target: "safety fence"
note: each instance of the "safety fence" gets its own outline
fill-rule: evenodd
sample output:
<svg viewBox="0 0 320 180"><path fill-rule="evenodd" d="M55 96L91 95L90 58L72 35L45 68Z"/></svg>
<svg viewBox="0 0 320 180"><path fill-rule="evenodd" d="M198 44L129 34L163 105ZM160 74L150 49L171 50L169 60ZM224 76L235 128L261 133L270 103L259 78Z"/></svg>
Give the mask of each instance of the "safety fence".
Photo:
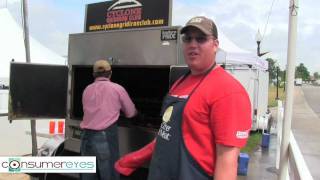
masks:
<svg viewBox="0 0 320 180"><path fill-rule="evenodd" d="M313 180L313 179L304 159L299 147L291 130L290 135L289 143L288 152L289 150L288 157L289 165L287 175L287 179L294 180ZM282 101L278 101L277 116L277 147L276 168L279 169L280 161L280 148L281 144L282 128L282 124L284 117L284 110Z"/></svg>

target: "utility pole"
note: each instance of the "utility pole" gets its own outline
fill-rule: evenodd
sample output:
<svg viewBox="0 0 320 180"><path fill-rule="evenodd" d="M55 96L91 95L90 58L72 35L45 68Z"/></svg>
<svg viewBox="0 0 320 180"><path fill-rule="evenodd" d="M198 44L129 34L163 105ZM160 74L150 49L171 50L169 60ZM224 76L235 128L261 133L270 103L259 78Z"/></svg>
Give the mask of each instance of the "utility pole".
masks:
<svg viewBox="0 0 320 180"><path fill-rule="evenodd" d="M292 113L293 105L293 101L294 79L295 72L296 52L297 30L298 5L298 0L289 0L289 15L288 38L287 62L287 67L286 76L287 74L286 93L284 115L284 119L282 127L282 136L280 154L280 173L277 180L285 180L290 177L287 177L288 173L289 151L289 144L291 128Z"/></svg>
<svg viewBox="0 0 320 180"><path fill-rule="evenodd" d="M24 35L24 39L26 58L26 62L28 63L32 62L30 60L30 48L29 37L28 20L28 11L27 0L21 0L23 1L22 5L23 15L23 23ZM32 156L36 156L37 154L37 146L36 129L36 121L35 119L31 119L30 121L31 129L32 147Z"/></svg>
<svg viewBox="0 0 320 180"><path fill-rule="evenodd" d="M276 87L277 85L276 90L276 98L274 99L279 100L279 92L278 94L279 90L279 66L277 66L276 69Z"/></svg>

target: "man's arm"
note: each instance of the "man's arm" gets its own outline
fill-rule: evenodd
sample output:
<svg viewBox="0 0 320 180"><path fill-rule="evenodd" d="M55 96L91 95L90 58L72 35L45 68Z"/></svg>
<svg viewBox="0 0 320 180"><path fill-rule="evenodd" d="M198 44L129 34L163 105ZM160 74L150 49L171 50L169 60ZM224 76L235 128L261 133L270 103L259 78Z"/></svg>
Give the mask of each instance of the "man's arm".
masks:
<svg viewBox="0 0 320 180"><path fill-rule="evenodd" d="M215 167L214 180L236 180L237 178L237 174L238 158L240 150L238 147L225 146L223 145L217 144L216 147L216 160Z"/></svg>
<svg viewBox="0 0 320 180"><path fill-rule="evenodd" d="M135 116L136 114L137 116L137 111L134 104L128 94L126 90L122 87L121 86L119 93L120 91L120 95L121 107L122 105L121 109L124 114L127 118L131 118Z"/></svg>

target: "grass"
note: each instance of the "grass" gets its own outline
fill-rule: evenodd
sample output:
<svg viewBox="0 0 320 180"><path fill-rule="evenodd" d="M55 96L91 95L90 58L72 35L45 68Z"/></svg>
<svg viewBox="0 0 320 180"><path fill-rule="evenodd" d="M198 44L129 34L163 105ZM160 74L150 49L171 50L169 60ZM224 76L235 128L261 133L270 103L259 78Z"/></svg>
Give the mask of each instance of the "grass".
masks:
<svg viewBox="0 0 320 180"><path fill-rule="evenodd" d="M257 146L261 144L262 135L261 132L257 131L253 132L251 132L247 144L244 148L241 149L241 152L244 153L250 154Z"/></svg>
<svg viewBox="0 0 320 180"><path fill-rule="evenodd" d="M268 101L268 107L273 107L277 106L276 96L277 88L275 86L271 85L269 85ZM285 94L284 89L283 87L279 87L278 92L278 96L280 100L284 100L285 98Z"/></svg>

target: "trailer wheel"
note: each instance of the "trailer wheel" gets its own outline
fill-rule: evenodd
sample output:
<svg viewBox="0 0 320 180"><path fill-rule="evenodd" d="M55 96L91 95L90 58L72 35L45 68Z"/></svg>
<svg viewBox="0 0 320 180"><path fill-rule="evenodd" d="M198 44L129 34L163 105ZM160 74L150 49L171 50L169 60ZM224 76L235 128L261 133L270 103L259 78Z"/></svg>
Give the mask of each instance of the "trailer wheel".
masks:
<svg viewBox="0 0 320 180"><path fill-rule="evenodd" d="M39 180L58 180L56 179L65 180L75 180L79 179L79 174L72 174L54 173L44 173L42 179L40 177ZM64 142L58 146L52 154L51 156L79 156L79 154L77 153L71 152L64 149Z"/></svg>

